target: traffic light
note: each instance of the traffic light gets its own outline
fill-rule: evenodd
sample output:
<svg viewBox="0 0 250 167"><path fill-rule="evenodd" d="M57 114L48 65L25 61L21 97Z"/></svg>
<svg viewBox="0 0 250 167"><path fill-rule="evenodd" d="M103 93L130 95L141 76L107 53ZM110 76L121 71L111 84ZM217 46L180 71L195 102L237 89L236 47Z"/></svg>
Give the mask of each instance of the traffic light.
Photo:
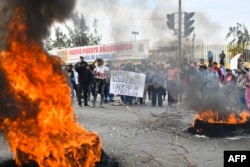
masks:
<svg viewBox="0 0 250 167"><path fill-rule="evenodd" d="M167 14L167 25L169 28L170 29L174 30L175 28L175 13L171 14Z"/></svg>
<svg viewBox="0 0 250 167"><path fill-rule="evenodd" d="M192 28L192 25L194 22L195 21L190 19L194 16L195 13L193 12L189 13L185 12L184 15L184 37L187 37L188 36L193 32L194 28L193 26Z"/></svg>

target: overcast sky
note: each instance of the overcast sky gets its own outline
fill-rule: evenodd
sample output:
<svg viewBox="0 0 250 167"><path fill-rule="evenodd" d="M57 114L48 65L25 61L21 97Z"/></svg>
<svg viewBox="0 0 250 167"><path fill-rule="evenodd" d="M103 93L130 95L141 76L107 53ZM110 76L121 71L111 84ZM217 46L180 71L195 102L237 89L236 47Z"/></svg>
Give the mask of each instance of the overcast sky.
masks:
<svg viewBox="0 0 250 167"><path fill-rule="evenodd" d="M77 0L76 10L84 15L89 26L93 25L92 24L95 17L98 21L98 31L102 36L102 43L110 43L126 41L131 41L135 39L135 37L132 33L132 31L136 31L140 33L136 36L136 40L149 39L151 47L175 43L177 38L173 33L173 31L168 29L166 22L166 14L170 14L174 12L178 12L178 4L179 0ZM195 42L202 42L206 44L216 44L214 43L222 44L226 42L225 37L230 26L235 26L237 22L245 24L250 29L249 13L250 1L248 0L182 0L182 12L195 12L194 18L195 22L194 24L195 30ZM192 40L194 34L191 34L189 40Z"/></svg>

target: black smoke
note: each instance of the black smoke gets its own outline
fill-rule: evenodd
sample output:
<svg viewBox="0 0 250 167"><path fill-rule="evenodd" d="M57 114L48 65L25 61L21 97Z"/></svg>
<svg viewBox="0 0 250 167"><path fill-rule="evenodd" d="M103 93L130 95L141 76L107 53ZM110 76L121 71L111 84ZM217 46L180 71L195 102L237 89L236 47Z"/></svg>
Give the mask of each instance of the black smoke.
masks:
<svg viewBox="0 0 250 167"><path fill-rule="evenodd" d="M47 34L52 23L56 21L61 22L71 15L71 13L74 8L75 4L75 0L1 0L0 5L0 30L1 28L0 37L0 49L4 48L5 44L5 41L7 37L6 35L9 34L8 27L13 15L14 10L18 7L23 7L25 10L25 14L27 29L26 33L27 37L37 42L41 42L42 40Z"/></svg>
<svg viewBox="0 0 250 167"><path fill-rule="evenodd" d="M0 123L5 118L15 118L20 115L20 111L25 110L32 110L31 114L32 113L37 113L36 111L38 110L37 106L38 101L28 105L19 106L15 97L18 96L24 104L29 103L30 100L26 97L20 92L17 96L11 87L11 86L7 79L5 71L2 68L2 64L4 63L1 58L3 51L8 51L8 38L13 34L9 30L9 26L11 22L14 13L17 8L22 8L24 12L20 14L20 18L23 19L22 21L26 26L25 36L27 37L27 41L32 41L42 45L42 41L46 36L49 31L50 27L55 21L60 22L64 21L65 19L69 17L75 5L75 0L1 0L0 3L0 89ZM30 108L25 108L25 106L28 107ZM13 33L18 33L17 31Z"/></svg>
<svg viewBox="0 0 250 167"><path fill-rule="evenodd" d="M185 78L193 78L191 79L186 79L189 80L187 85L185 86L186 106L195 111L199 111L212 110L221 113L231 113L235 112L235 113L239 112L243 110L241 102L240 103L239 91L236 84L236 80L233 80L231 84L225 85L227 84L218 83L218 87L214 88L207 88L205 83L200 73L194 68L193 67L193 71L197 71L191 74L187 74ZM191 71L192 67L188 70Z"/></svg>

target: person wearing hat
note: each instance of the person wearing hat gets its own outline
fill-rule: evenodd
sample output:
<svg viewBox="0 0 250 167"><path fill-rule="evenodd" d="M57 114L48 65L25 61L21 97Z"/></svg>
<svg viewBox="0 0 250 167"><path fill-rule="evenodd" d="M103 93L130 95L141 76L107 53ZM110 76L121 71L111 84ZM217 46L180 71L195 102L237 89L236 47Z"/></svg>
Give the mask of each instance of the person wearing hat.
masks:
<svg viewBox="0 0 250 167"><path fill-rule="evenodd" d="M93 107L95 107L97 98L97 95L100 94L101 96L100 106L101 108L105 107L103 105L105 89L106 81L106 76L109 72L110 71L108 67L104 65L104 63L103 59L98 59L97 62L97 68L96 66L93 72L94 76L95 76L95 80L93 94L94 97L93 102Z"/></svg>
<svg viewBox="0 0 250 167"><path fill-rule="evenodd" d="M83 63L84 63L87 68L88 64L86 61L85 61L83 56L78 57L80 58L80 62L79 60L75 65L76 67L80 67L82 62Z"/></svg>
<svg viewBox="0 0 250 167"><path fill-rule="evenodd" d="M83 93L84 105L84 106L88 106L88 89L92 79L91 71L86 68L87 67L85 62L83 60L80 64L80 66L76 66L75 69L78 73L78 104L81 108L82 106L82 95Z"/></svg>

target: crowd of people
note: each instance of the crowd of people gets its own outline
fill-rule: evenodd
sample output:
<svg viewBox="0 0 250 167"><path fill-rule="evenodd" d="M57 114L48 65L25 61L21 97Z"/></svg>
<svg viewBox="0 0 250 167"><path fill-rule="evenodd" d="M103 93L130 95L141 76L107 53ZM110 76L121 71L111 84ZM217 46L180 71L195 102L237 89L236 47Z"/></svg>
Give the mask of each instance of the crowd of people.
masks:
<svg viewBox="0 0 250 167"><path fill-rule="evenodd" d="M238 70L233 70L225 68L224 61L225 56L222 51L219 64L213 60L211 55L209 55L207 60L208 64L205 63L205 59L200 59L199 62L183 60L180 67L172 60L166 63L158 62L152 62L148 60L143 60L139 63L135 64L130 61L121 64L115 67L109 59L105 64L103 60L98 58L91 64L85 62L83 56L80 61L74 65L67 65L67 70L72 88L72 98L76 98L80 107L82 107L82 100L85 106L89 106L89 102L91 101L94 108L96 106L97 96L100 95L100 107L103 107L104 103L114 102L114 96L118 96L109 92L111 73L112 70L122 70L132 72L142 73L146 75L143 97L135 97L124 95L119 95L120 99L124 105L134 105L138 104L145 105L147 100L149 101L152 107L158 106L163 107L163 101L167 100L169 106L172 107L178 106L178 102L182 100L183 95L192 105L192 101L200 100L205 105L211 105L214 103L215 97L220 97L219 92L223 91L222 95L226 95L228 99L225 101L235 107L236 102L240 106L241 110L250 109L250 74L243 64L242 55L238 61ZM207 53L212 55L212 52Z"/></svg>

